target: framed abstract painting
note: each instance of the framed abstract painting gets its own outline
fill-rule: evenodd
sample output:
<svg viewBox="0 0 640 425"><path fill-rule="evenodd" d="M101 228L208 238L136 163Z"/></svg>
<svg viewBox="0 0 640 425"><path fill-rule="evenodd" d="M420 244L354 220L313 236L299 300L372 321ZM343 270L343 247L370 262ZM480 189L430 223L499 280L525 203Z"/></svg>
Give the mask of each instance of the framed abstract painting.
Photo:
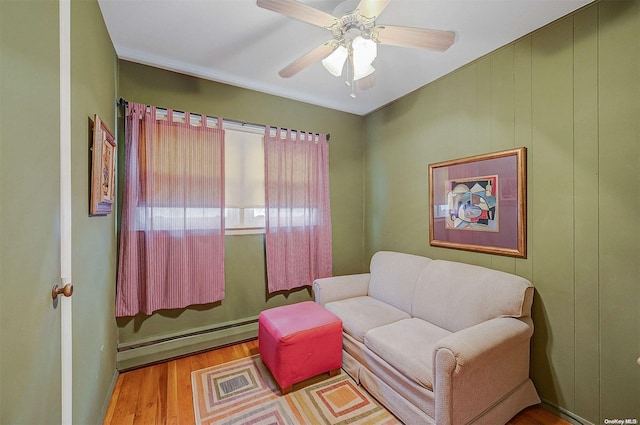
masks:
<svg viewBox="0 0 640 425"><path fill-rule="evenodd" d="M429 227L430 243L433 246L473 251L492 254L526 258L526 147L429 164L429 203L431 210Z"/></svg>

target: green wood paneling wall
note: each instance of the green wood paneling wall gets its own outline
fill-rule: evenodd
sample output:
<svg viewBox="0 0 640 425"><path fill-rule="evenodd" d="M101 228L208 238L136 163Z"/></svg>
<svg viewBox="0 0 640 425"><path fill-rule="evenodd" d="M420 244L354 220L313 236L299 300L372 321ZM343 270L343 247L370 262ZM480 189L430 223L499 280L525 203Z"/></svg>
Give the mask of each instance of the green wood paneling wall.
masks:
<svg viewBox="0 0 640 425"><path fill-rule="evenodd" d="M599 332L595 331L594 324L598 323L599 304L598 299L598 261L599 253L597 228L599 212L596 206L598 202L598 91L593 88L597 87L598 69L597 21L599 8L591 7L574 16L574 66L573 70L574 134L573 166L574 206L574 245L576 262L574 269L575 324L574 328L576 344L575 359L575 408L584 418L599 418L599 369L593 366L599 364Z"/></svg>
<svg viewBox="0 0 640 425"><path fill-rule="evenodd" d="M629 369L628 365L640 356L640 226L638 222L640 207L640 95L640 1L612 1L601 3L599 9L598 56L598 105L599 169L598 192L599 281L598 290L600 309L600 372L601 418L637 418L640 422L640 367Z"/></svg>
<svg viewBox="0 0 640 425"><path fill-rule="evenodd" d="M532 344L532 377L543 400L575 416L597 424L607 419L640 419L640 367L635 363L640 353L640 222L640 171L640 1L600 1L535 32L468 65L366 117L365 186L366 251L368 256L381 249L396 250L481 265L518 274L532 280L536 288L533 315L536 328ZM428 243L428 163L506 149L520 146L528 147L528 258L518 259L430 247Z"/></svg>
<svg viewBox="0 0 640 425"><path fill-rule="evenodd" d="M532 375L541 394L551 403L562 406L570 406L575 389L575 371L573 365L575 360L576 342L574 336L575 316L575 305L573 297L574 281L573 271L575 262L580 260L574 258L573 153L573 90L572 19L564 19L533 35L532 40L532 136L529 191L529 211L532 219L529 229L532 245L530 257L534 263L533 278L538 292L533 316L539 320L546 332L538 332L534 340L532 356L536 359L535 365L544 365L532 370Z"/></svg>

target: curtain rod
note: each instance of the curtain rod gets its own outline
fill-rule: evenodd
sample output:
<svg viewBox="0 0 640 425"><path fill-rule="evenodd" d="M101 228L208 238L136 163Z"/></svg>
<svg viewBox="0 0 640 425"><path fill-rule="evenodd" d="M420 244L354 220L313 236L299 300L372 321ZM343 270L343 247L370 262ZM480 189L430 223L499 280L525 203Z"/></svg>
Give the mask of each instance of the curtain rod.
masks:
<svg viewBox="0 0 640 425"><path fill-rule="evenodd" d="M232 124L243 126L249 126L261 128L264 132L267 126L263 124L253 123L245 121L234 120L232 119L223 118L223 123L227 123ZM127 105L128 101L120 97L116 105L123 107ZM294 132L301 133L301 131L294 129L280 128L281 130L285 130ZM330 139L330 133L326 133L326 137L327 143ZM167 111L167 110L171 108L157 107L155 108ZM212 117L208 116L208 117L217 119L219 117ZM185 112L183 111L177 111L180 112ZM318 133L312 133L315 134L320 134Z"/></svg>

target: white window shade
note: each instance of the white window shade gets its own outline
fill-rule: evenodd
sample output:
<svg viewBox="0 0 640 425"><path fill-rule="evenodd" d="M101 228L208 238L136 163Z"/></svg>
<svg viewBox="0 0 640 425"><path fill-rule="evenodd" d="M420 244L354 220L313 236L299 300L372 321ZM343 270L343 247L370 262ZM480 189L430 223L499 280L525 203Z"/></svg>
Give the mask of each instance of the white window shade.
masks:
<svg viewBox="0 0 640 425"><path fill-rule="evenodd" d="M265 199L264 186L264 168L263 135L229 129L225 129L225 208L264 208Z"/></svg>

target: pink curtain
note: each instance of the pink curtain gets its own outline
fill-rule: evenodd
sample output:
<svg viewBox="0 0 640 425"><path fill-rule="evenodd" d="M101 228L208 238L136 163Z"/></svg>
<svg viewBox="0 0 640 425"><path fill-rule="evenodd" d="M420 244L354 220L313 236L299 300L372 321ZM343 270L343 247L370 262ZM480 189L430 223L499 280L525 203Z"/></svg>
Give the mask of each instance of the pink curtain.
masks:
<svg viewBox="0 0 640 425"><path fill-rule="evenodd" d="M276 128L275 136L271 136L271 130L268 126L265 133L265 163L266 243L266 254L268 286L269 293L288 290L299 287L312 285L314 279L332 276L331 220L330 215L328 161L328 144L325 135L314 135L310 133L285 131Z"/></svg>
<svg viewBox="0 0 640 425"><path fill-rule="evenodd" d="M207 117L173 113L172 109L162 113L154 107L129 102L126 113L126 147L124 186L116 302L116 316L130 316L140 313L149 314L160 309L184 308L189 305L211 303L224 299L224 133L220 124L215 128L207 125Z"/></svg>

